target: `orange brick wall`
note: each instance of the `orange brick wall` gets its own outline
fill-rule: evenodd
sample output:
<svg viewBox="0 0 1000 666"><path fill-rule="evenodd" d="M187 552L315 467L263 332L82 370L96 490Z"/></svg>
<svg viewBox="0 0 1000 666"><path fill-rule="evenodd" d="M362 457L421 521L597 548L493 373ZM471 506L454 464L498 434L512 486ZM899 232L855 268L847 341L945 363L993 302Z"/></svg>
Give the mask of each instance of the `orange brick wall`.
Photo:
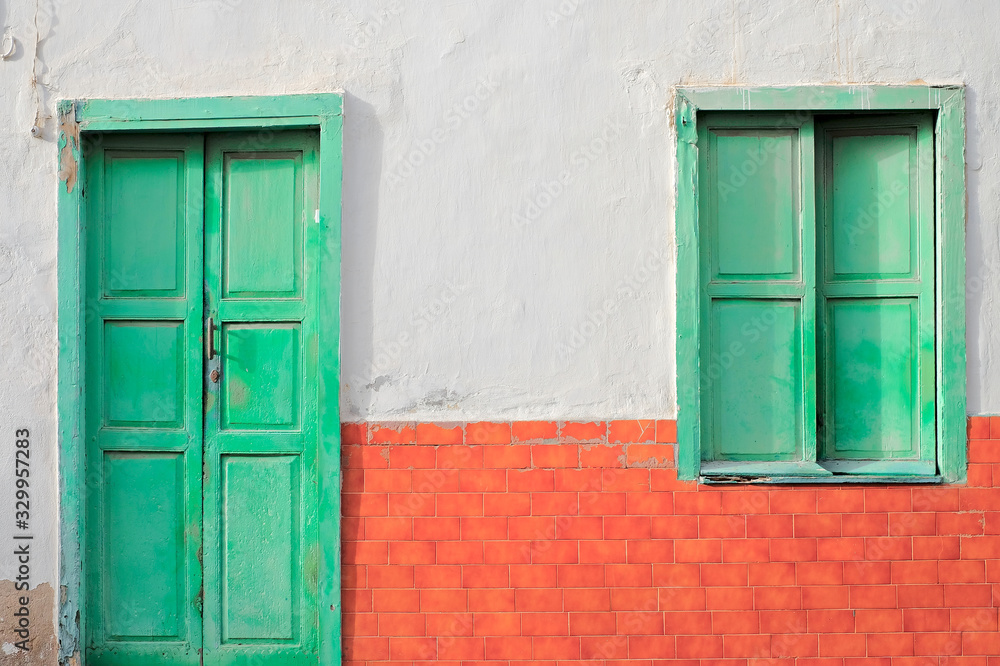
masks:
<svg viewBox="0 0 1000 666"><path fill-rule="evenodd" d="M658 664L849 666L872 665L1000 666L997 606L1000 592L1000 417L969 419L969 484L961 486L723 487L677 481L674 466L674 421L619 421L588 423L344 424L343 431L343 563L344 655L346 663L546 664L586 661L643 666Z"/></svg>

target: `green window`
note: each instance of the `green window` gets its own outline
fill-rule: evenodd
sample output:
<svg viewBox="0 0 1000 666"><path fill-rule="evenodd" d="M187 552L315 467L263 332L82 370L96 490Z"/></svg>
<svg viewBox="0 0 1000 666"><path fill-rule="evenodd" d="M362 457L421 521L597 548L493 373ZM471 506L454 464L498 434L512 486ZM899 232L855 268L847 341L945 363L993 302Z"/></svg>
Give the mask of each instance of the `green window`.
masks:
<svg viewBox="0 0 1000 666"><path fill-rule="evenodd" d="M964 183L944 180L955 109L900 107L899 101L853 109L854 93L837 89L810 89L814 98L809 104L759 108L743 97L734 113L718 92L681 91L678 131L681 174L678 196L678 371L681 475L690 478L699 474L708 480L815 481L957 480L964 475L964 291L945 288L963 271L964 240L953 198L964 193ZM690 102L701 98L707 110Z"/></svg>

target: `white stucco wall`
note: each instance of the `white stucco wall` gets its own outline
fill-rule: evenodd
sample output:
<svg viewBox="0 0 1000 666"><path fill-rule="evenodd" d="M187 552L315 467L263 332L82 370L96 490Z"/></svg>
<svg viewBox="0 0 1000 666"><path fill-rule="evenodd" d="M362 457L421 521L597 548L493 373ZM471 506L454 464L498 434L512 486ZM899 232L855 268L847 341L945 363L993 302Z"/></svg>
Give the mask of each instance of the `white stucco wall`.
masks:
<svg viewBox="0 0 1000 666"><path fill-rule="evenodd" d="M57 580L56 381L56 101L60 99L244 95L346 90L343 262L343 418L424 420L653 417L675 416L674 330L673 141L670 125L671 87L678 84L965 83L968 87L968 403L970 414L1000 413L1000 212L999 132L1000 4L992 0L762 0L640 1L554 0L473 2L197 0L9 0L0 5L0 23L11 26L17 52L0 65L0 342L0 488L10 488L13 430L24 427L33 432L35 582ZM12 527L0 519L0 550L7 552ZM12 578L11 559L0 557L0 579ZM37 117L42 139L28 134ZM5 489L0 508L13 504Z"/></svg>

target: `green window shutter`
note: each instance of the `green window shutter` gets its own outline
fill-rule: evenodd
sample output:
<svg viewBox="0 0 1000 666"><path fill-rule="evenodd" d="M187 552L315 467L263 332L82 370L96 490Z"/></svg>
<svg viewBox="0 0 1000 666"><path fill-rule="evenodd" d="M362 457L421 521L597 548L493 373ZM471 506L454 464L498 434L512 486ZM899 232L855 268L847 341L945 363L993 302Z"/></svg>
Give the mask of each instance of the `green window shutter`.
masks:
<svg viewBox="0 0 1000 666"><path fill-rule="evenodd" d="M826 121L817 126L818 199L820 224L818 298L818 362L820 415L819 448L823 465L832 471L859 474L934 474L936 470L934 287L933 133L930 115L898 115Z"/></svg>
<svg viewBox="0 0 1000 666"><path fill-rule="evenodd" d="M813 120L772 115L710 115L699 128L699 153L701 332L701 378L702 470L706 473L726 471L724 461L768 461L781 464L785 473L829 474L815 465L815 208Z"/></svg>

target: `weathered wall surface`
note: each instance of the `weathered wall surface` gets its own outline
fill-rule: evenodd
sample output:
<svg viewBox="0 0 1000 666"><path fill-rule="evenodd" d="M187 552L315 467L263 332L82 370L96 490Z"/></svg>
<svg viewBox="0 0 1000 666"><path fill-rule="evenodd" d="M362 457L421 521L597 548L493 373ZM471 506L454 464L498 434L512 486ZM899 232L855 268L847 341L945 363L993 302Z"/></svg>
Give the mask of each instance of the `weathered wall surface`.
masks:
<svg viewBox="0 0 1000 666"><path fill-rule="evenodd" d="M706 0L701 2L560 0L473 2L194 0L157 2L137 0L8 0L0 5L0 24L10 27L17 49L0 68L0 442L10 440L16 427L32 433L33 584L57 579L56 378L56 100L68 98L278 94L346 90L342 404L345 420L436 420L673 417L675 413L673 282L673 142L669 122L671 87L677 84L963 83L969 86L968 392L970 414L1000 413L1000 245L994 201L1000 196L998 50L995 34L1000 5L990 0L951 3L934 0ZM0 446L0 488L6 489L14 467L11 447ZM0 520L0 547L7 549L13 526ZM15 568L0 557L0 580L13 579ZM41 139L28 134L33 124L41 126Z"/></svg>

